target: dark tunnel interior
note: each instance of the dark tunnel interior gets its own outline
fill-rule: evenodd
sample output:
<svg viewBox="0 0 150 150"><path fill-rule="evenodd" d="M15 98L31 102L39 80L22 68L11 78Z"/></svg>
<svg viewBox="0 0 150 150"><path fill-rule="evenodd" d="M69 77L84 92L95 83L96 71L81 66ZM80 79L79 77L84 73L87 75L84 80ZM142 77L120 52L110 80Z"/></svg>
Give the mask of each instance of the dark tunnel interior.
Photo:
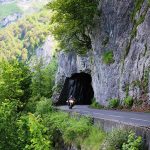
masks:
<svg viewBox="0 0 150 150"><path fill-rule="evenodd" d="M65 83L63 87L62 91L59 98L59 105L63 105L66 104L66 100L72 95L77 101L77 103L75 104L82 105L88 105L92 103L92 100L94 96L94 92L91 84L92 80L91 75L84 73L77 73L73 74L70 78L66 78Z"/></svg>

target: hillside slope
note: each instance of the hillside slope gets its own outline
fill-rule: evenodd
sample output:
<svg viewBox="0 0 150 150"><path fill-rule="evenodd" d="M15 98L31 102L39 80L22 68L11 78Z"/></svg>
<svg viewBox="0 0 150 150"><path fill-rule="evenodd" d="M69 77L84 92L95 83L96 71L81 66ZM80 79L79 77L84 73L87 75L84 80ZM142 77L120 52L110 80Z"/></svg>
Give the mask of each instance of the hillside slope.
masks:
<svg viewBox="0 0 150 150"><path fill-rule="evenodd" d="M1 62L4 58L5 59L9 60L14 58L18 58L25 61L29 60L32 55L33 55L37 53L35 52L37 48L40 48L45 41L49 34L50 34L49 29L49 25L50 17L51 15L49 11L45 10L43 10L43 11L20 20L20 21L17 22L0 31L0 60Z"/></svg>

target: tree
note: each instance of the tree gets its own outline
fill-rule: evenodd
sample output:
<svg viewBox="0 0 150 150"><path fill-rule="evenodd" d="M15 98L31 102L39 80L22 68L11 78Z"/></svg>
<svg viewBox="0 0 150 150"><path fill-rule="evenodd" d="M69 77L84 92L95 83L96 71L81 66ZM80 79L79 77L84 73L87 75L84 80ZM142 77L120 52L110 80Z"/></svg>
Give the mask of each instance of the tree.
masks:
<svg viewBox="0 0 150 150"><path fill-rule="evenodd" d="M17 133L16 135L17 127L16 123L17 117L17 102L15 101L11 102L13 101L4 100L6 101L2 101L4 102L0 104L0 138L1 136L0 141L0 149L7 149L12 150L17 149Z"/></svg>
<svg viewBox="0 0 150 150"><path fill-rule="evenodd" d="M40 95L38 96L43 96L49 98L52 96L52 89L54 85L54 80L57 67L57 65L56 58L53 58L50 63L50 64L45 67L44 68L43 60L41 59L38 61L37 62L34 68L34 74L32 80L32 95L35 96Z"/></svg>
<svg viewBox="0 0 150 150"><path fill-rule="evenodd" d="M55 39L59 41L60 45L61 48L67 50L71 50L75 49L78 53L84 53L88 50L91 49L91 40L89 36L89 34L93 25L93 19L96 13L97 13L97 9L98 1L96 0L54 0L48 4L48 8L49 8L53 11L52 20L52 25L51 29Z"/></svg>
<svg viewBox="0 0 150 150"><path fill-rule="evenodd" d="M6 99L12 100L14 99L19 100L24 103L26 101L27 101L30 96L30 89L31 78L31 74L29 70L28 66L25 65L21 62L16 61L18 60L13 60L9 62L7 61L2 61L4 62L0 64L0 92L0 97L1 101L5 100Z"/></svg>
<svg viewBox="0 0 150 150"><path fill-rule="evenodd" d="M49 10L43 10L33 15L26 17L25 17L22 19L13 24L12 24L5 28L1 30L0 31L0 62L4 60L2 59L8 60L16 58L16 57L20 59L21 60L25 61L29 60L31 56L35 54L35 49L45 42L46 37L49 35L49 27L50 17L51 15Z"/></svg>

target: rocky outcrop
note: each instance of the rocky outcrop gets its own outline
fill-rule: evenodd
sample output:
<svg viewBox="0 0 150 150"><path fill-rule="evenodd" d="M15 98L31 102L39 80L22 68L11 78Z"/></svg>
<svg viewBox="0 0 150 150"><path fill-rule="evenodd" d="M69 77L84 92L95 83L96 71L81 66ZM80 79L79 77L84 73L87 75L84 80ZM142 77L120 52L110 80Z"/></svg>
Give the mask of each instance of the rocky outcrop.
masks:
<svg viewBox="0 0 150 150"><path fill-rule="evenodd" d="M148 106L148 102L150 105L150 5L148 0L140 1L140 0L130 0L126 1L114 0L111 1L107 0L101 0L98 10L101 12L101 16L96 16L94 20L95 24L90 35L91 38L93 51L86 55L85 57L81 57L73 53L64 54L62 51L59 55L59 66L57 75L56 80L56 84L60 81L64 81L66 77L70 77L72 73L79 72L87 72L91 74L92 79L92 83L94 91L94 95L97 101L98 102L103 105L107 105L109 100L113 98L117 98L122 101L125 97L132 96L137 102L137 104L141 103L143 108L144 107ZM113 59L110 63L106 63L104 59ZM111 57L107 58L107 54L112 53ZM136 1L140 2L137 5Z"/></svg>
<svg viewBox="0 0 150 150"><path fill-rule="evenodd" d="M22 14L20 13L15 13L13 14L8 16L4 18L0 21L0 25L1 27L5 27L14 22L15 22L22 17Z"/></svg>
<svg viewBox="0 0 150 150"><path fill-rule="evenodd" d="M41 46L36 49L35 49L34 53L29 60L30 64L30 66L34 66L37 62L38 61L42 61L43 65L44 65L43 67L48 65L51 61L54 55L54 43L55 43L53 38L51 38L53 37L49 35L46 39L45 41Z"/></svg>
<svg viewBox="0 0 150 150"><path fill-rule="evenodd" d="M38 58L42 58L45 65L49 64L53 56L53 47L54 41L52 37L50 36L49 35L46 39L46 40L42 46L35 50L36 56Z"/></svg>
<svg viewBox="0 0 150 150"><path fill-rule="evenodd" d="M72 74L77 73L83 72L88 73L92 72L91 71L91 66L90 61L88 55L83 57L80 56L73 52L67 53L66 53L62 51L58 55L58 69L56 77L56 83L57 85L60 81L63 82L65 81L66 77L71 77Z"/></svg>

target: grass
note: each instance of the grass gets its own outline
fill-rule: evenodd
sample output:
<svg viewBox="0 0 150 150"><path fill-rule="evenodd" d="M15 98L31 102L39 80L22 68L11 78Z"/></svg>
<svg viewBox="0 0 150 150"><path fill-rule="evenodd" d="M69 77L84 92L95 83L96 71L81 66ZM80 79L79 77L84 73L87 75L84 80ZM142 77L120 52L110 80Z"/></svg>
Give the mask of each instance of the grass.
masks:
<svg viewBox="0 0 150 150"><path fill-rule="evenodd" d="M95 98L92 102L92 105L91 103L90 108L99 109L101 109L105 107L103 106L97 102L96 102Z"/></svg>
<svg viewBox="0 0 150 150"><path fill-rule="evenodd" d="M119 99L111 99L109 100L109 104L108 108L117 108L119 105Z"/></svg>
<svg viewBox="0 0 150 150"><path fill-rule="evenodd" d="M124 104L127 108L131 108L133 104L133 98L130 96L126 97L124 100Z"/></svg>
<svg viewBox="0 0 150 150"><path fill-rule="evenodd" d="M21 9L18 7L16 2L12 2L14 3L4 4L0 4L0 19L4 19L3 18L14 13L18 13L21 12Z"/></svg>
<svg viewBox="0 0 150 150"><path fill-rule="evenodd" d="M102 130L97 127L93 127L95 126L91 127L91 129L88 137L83 141L82 146L81 144L82 149L89 150L98 150L102 144L106 137L106 133Z"/></svg>

